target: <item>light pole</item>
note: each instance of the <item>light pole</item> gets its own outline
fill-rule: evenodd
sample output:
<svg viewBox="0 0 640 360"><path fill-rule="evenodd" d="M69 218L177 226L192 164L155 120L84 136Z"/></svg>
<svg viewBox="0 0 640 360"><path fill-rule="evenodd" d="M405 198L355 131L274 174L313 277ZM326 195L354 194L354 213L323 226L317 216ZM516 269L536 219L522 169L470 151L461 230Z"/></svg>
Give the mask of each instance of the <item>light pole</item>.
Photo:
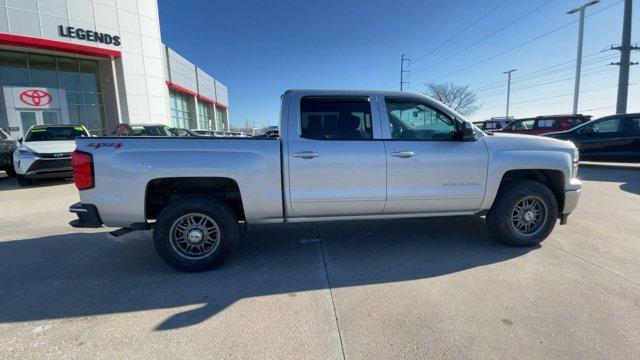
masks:
<svg viewBox="0 0 640 360"><path fill-rule="evenodd" d="M507 74L508 79L507 86L507 93L506 112L506 119L508 119L509 115L510 92L511 77L511 73L515 71L517 71L517 69L513 69L503 72L503 74Z"/></svg>
<svg viewBox="0 0 640 360"><path fill-rule="evenodd" d="M582 54L583 41L584 23L585 11L586 7L593 5L599 2L599 0L591 0L583 5L573 9L567 12L567 14L573 14L579 11L579 29L578 44L576 65L575 86L574 91L573 110L573 114L576 114L578 109L578 105L580 81Z"/></svg>

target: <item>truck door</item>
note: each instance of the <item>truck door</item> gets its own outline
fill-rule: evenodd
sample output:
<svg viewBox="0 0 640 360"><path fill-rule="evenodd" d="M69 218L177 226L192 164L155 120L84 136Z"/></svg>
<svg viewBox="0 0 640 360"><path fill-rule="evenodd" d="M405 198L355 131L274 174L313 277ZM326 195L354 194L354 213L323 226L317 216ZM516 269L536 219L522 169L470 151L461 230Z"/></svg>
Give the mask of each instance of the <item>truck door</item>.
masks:
<svg viewBox="0 0 640 360"><path fill-rule="evenodd" d="M301 96L293 100L289 112L289 133L287 146L288 180L289 199L293 217L333 216L378 214L383 212L386 196L386 174L384 141L382 141L378 111L372 111L371 96L342 97L338 96Z"/></svg>
<svg viewBox="0 0 640 360"><path fill-rule="evenodd" d="M481 137L476 141L455 141L456 119L420 97L415 99L386 97L379 102L382 109L383 133L387 155L387 200L385 213L417 213L474 211L480 208L486 186L488 156L484 141Z"/></svg>

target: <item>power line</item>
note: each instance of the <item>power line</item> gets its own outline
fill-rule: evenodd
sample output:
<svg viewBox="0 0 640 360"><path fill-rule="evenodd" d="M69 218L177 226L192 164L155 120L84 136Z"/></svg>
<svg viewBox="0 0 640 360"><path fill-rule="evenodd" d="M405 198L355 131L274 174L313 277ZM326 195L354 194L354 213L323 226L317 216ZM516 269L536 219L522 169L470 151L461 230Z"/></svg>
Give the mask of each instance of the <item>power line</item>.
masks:
<svg viewBox="0 0 640 360"><path fill-rule="evenodd" d="M528 82L538 80L548 81L550 79L543 80L543 78L553 75L563 73L571 72L576 66L571 66L569 67L565 67L553 70L543 73L535 74L535 76L530 76L514 78L513 83L519 84ZM603 66L602 61L615 57L615 54L612 54L604 58L595 60L585 63L585 67L591 65L597 64L599 66L592 67L588 70L592 70ZM492 92L504 86L503 84L495 84L497 85L489 86L485 87L478 90L473 90L477 93ZM566 77L566 74L561 75Z"/></svg>
<svg viewBox="0 0 640 360"><path fill-rule="evenodd" d="M538 70L534 71L518 76L513 77L514 82L530 81L526 79L546 76L558 72L575 69L575 59L570 60L553 65L547 66ZM472 89L477 92L482 92L497 87L504 86L503 81L499 81ZM589 60L585 65L588 65L615 57L615 54L609 54L603 57ZM603 53L605 51L599 51L585 56L583 57L586 58ZM569 63L573 63L571 66L554 69Z"/></svg>
<svg viewBox="0 0 640 360"><path fill-rule="evenodd" d="M460 54L481 43L520 21L546 6L556 0L548 0L548 1L519 17L502 27L489 34L475 42L474 42L462 49L427 67L416 71L413 73L417 74L421 73L443 63L452 58Z"/></svg>
<svg viewBox="0 0 640 360"><path fill-rule="evenodd" d="M533 88L565 81L571 80L575 79L573 75L569 76L565 76L564 78L548 79L544 81L539 83L535 83L532 85L512 90L512 92L517 92ZM603 70L591 69L596 71L587 72L582 75L587 76L599 74L607 72L612 69L601 69ZM483 98L501 95L504 94L504 90L488 94L482 96Z"/></svg>
<svg viewBox="0 0 640 360"><path fill-rule="evenodd" d="M440 44L426 53L418 57L413 63L416 63L424 59L424 58L438 50L468 30L489 15L509 1L510 0L505 0L500 3L496 6L491 9L469 24L469 25Z"/></svg>
<svg viewBox="0 0 640 360"><path fill-rule="evenodd" d="M441 79L460 72L476 66L491 60L505 54L522 47L556 32L564 29L578 22L578 20L574 20L564 25L558 27L512 47L508 49L491 56L467 66L463 67L459 69L441 76L431 79L433 81ZM624 0L619 0L619 1L591 13L585 16L587 17L595 15L616 5L620 4Z"/></svg>
<svg viewBox="0 0 640 360"><path fill-rule="evenodd" d="M523 101L513 103L510 105L518 105L546 100L553 99L560 97L568 96L573 95L573 92L567 92L565 93L559 93L549 96L537 98L530 99ZM584 90L583 89L580 94L585 93L595 92L599 91L612 89L617 87L617 83L607 87L597 87ZM483 110L498 108L502 107L502 105L498 105L485 108Z"/></svg>

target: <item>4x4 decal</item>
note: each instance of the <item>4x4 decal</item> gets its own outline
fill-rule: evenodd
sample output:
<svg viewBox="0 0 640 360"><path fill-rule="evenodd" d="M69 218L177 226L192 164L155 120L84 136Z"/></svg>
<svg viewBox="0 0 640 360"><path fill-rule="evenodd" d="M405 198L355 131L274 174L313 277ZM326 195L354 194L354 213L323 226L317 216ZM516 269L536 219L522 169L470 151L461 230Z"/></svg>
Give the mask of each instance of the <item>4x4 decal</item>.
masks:
<svg viewBox="0 0 640 360"><path fill-rule="evenodd" d="M87 147L96 148L94 149L105 148L112 148L119 149L123 147L124 145L121 143L91 143L87 145Z"/></svg>

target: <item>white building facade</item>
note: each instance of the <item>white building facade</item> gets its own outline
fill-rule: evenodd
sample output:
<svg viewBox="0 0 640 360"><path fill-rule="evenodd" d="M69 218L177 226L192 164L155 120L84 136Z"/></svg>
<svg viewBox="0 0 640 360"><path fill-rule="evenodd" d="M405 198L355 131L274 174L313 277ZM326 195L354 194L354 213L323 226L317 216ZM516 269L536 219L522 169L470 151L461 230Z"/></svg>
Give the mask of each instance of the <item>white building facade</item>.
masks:
<svg viewBox="0 0 640 360"><path fill-rule="evenodd" d="M31 126L37 124L83 124L94 134L109 134L118 123L139 124L165 124L173 127L214 130L228 130L229 103L227 87L161 42L157 0L0 0L0 127L7 129L13 137L18 138Z"/></svg>

